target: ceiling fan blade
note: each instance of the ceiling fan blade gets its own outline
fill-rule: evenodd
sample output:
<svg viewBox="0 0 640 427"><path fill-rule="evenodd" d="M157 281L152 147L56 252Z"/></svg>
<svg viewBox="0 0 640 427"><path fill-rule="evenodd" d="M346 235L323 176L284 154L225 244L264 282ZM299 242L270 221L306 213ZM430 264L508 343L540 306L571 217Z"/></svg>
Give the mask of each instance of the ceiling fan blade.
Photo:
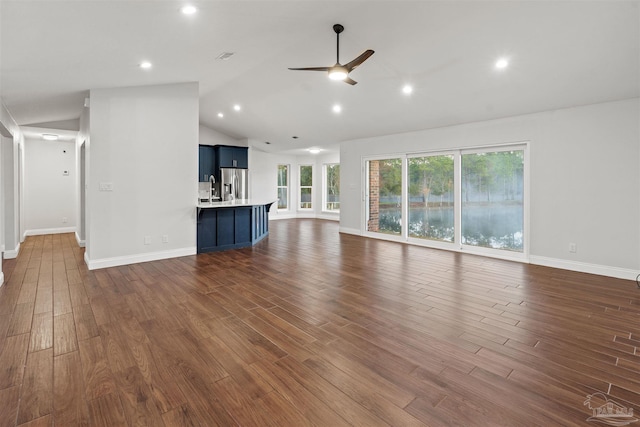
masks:
<svg viewBox="0 0 640 427"><path fill-rule="evenodd" d="M331 67L308 67L304 68L288 68L289 70L293 70L312 71L323 71L327 72Z"/></svg>
<svg viewBox="0 0 640 427"><path fill-rule="evenodd" d="M350 62L344 65L345 68L350 72L361 64L366 60L372 55L374 54L374 51L369 49L364 52L359 56Z"/></svg>
<svg viewBox="0 0 640 427"><path fill-rule="evenodd" d="M357 82L349 77L346 77L343 81L351 85L353 85L357 84Z"/></svg>

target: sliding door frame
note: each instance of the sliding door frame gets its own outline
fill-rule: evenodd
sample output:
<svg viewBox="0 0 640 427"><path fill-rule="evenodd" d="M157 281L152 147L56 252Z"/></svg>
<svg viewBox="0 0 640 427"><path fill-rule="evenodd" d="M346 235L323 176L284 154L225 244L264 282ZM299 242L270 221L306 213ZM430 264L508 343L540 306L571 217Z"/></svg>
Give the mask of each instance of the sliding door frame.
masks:
<svg viewBox="0 0 640 427"><path fill-rule="evenodd" d="M362 156L362 187L363 191L361 215L361 232L363 236L453 251L471 253L484 256L523 262L529 261L531 235L530 234L530 158L529 141L517 142L470 147L457 149L425 151L401 153L391 153L383 155L367 156ZM462 156L465 154L497 152L503 151L523 151L524 156L523 187L523 247L521 252L475 246L462 243ZM450 242L412 237L408 236L409 206L409 197L408 160L412 158L436 156L441 155L454 155L454 241ZM401 231L399 235L368 231L368 226L370 199L369 161L400 158L402 166L401 180Z"/></svg>

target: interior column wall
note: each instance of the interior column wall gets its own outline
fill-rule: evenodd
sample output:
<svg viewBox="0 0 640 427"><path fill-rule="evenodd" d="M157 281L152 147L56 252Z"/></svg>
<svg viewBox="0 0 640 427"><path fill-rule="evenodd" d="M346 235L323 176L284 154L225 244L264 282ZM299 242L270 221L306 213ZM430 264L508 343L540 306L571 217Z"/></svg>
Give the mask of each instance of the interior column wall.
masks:
<svg viewBox="0 0 640 427"><path fill-rule="evenodd" d="M90 269L196 254L196 214L198 174L198 134L199 98L197 82L166 85L90 90L90 132L87 168L87 263Z"/></svg>

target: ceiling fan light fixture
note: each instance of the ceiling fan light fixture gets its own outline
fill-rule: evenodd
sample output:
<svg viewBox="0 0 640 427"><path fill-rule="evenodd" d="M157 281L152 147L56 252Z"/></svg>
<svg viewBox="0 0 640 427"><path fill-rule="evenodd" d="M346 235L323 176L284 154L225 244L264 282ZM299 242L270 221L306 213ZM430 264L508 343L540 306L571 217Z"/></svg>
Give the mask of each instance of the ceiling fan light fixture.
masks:
<svg viewBox="0 0 640 427"><path fill-rule="evenodd" d="M346 79L348 75L348 71L344 67L340 66L335 66L330 69L328 73L331 80L344 80Z"/></svg>

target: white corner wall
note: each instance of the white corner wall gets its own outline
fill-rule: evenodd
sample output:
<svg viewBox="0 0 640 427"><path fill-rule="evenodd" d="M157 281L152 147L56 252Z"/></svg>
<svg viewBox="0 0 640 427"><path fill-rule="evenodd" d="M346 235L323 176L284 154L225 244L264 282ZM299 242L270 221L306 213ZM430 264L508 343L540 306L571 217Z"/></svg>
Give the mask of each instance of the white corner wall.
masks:
<svg viewBox="0 0 640 427"><path fill-rule="evenodd" d="M565 109L503 119L345 142L341 144L341 211L340 228L342 232L361 234L363 221L361 202L364 190L361 165L363 156L452 149L525 141L530 141L530 263L630 279L634 279L640 270L640 169L637 164L640 157L640 100L634 99ZM578 253L568 253L569 242L577 243Z"/></svg>
<svg viewBox="0 0 640 427"><path fill-rule="evenodd" d="M76 225L76 197L75 182L76 176L75 141L49 141L26 138L24 146L24 202L25 236L32 235L74 232Z"/></svg>
<svg viewBox="0 0 640 427"><path fill-rule="evenodd" d="M87 175L86 260L90 269L196 254L196 217L198 158L199 104L198 83L177 84L124 88L90 90L90 137L87 149ZM101 186L111 187L113 191L100 191ZM145 245L145 235L150 241ZM163 236L167 237L167 242L162 241Z"/></svg>
<svg viewBox="0 0 640 427"><path fill-rule="evenodd" d="M24 137L17 124L4 104L0 100L0 126L10 134L2 137L2 164L0 176L2 192L2 215L0 215L0 223L3 229L2 238L3 253L2 259L17 258L20 246L20 214L19 179L18 154L20 147L24 142ZM0 285L5 281L0 264Z"/></svg>

